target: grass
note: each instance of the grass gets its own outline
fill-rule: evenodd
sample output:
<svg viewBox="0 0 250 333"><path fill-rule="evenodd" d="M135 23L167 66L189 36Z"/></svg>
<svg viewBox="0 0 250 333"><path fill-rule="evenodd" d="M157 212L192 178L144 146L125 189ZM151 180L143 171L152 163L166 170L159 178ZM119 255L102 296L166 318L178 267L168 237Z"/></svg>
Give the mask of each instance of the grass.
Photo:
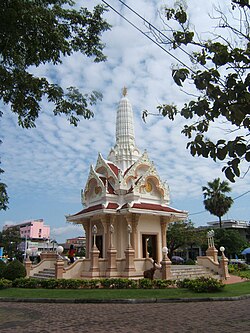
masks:
<svg viewBox="0 0 250 333"><path fill-rule="evenodd" d="M12 288L0 290L0 297L15 298L51 298L80 299L131 299L166 298L164 299L185 298L216 297L232 297L250 294L250 281L248 281L229 285L226 285L222 291L214 293L195 293L188 290L179 288L159 289L121 289L117 290L115 289L83 289L79 290L59 289L32 289Z"/></svg>

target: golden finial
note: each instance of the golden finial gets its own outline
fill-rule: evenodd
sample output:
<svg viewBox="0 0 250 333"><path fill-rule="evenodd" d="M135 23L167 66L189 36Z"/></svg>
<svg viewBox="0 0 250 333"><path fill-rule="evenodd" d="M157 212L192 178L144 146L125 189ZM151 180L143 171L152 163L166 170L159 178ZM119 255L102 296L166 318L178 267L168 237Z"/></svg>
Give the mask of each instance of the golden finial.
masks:
<svg viewBox="0 0 250 333"><path fill-rule="evenodd" d="M125 97L127 94L127 88L125 86L122 91L123 96Z"/></svg>

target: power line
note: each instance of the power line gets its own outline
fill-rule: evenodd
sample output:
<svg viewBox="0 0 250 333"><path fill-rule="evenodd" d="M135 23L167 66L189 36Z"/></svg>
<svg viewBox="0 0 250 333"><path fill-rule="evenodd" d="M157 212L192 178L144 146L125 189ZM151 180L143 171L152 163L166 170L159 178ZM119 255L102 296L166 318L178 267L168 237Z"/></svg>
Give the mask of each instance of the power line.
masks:
<svg viewBox="0 0 250 333"><path fill-rule="evenodd" d="M250 190L234 198L233 199L234 201L243 196L250 192Z"/></svg>
<svg viewBox="0 0 250 333"><path fill-rule="evenodd" d="M121 17L132 26L146 37L159 47L170 56L173 58L183 66L190 70L191 72L195 73L193 69L188 66L183 62L175 56L172 54L167 50L160 44L152 38L149 36L143 31L133 23L129 20L117 10L105 1L104 0L100 0L105 4Z"/></svg>
<svg viewBox="0 0 250 333"><path fill-rule="evenodd" d="M142 20L148 24L150 28L152 28L156 31L162 36L168 40L168 41L172 43L172 40L165 34L154 25L148 21L148 20L143 17L136 11L128 5L123 1L121 0L117 0L126 7L137 16ZM188 52L179 45L177 47L183 52L191 58L196 61L196 60L193 56L193 55ZM208 70L208 68L204 65L202 65L204 68Z"/></svg>
<svg viewBox="0 0 250 333"><path fill-rule="evenodd" d="M250 192L250 190L248 191L247 191L240 195L232 199L234 200L234 201L242 197ZM202 211L194 213L188 214L189 216L194 215L202 214L203 213L208 212L205 210L203 211Z"/></svg>

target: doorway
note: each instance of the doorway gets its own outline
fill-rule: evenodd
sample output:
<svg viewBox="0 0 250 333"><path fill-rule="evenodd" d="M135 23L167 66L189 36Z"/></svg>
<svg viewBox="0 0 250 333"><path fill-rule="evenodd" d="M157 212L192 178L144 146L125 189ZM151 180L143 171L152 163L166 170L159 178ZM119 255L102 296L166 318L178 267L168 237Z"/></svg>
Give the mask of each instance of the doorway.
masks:
<svg viewBox="0 0 250 333"><path fill-rule="evenodd" d="M99 254L99 258L103 258L103 236L101 235L96 235L96 246L100 252ZM94 244L94 237L92 237L92 244Z"/></svg>
<svg viewBox="0 0 250 333"><path fill-rule="evenodd" d="M143 254L143 258L150 257L148 258L152 258L156 261L158 261L157 252L157 235L153 235L143 234L142 237L142 244ZM147 254L148 251L148 256Z"/></svg>

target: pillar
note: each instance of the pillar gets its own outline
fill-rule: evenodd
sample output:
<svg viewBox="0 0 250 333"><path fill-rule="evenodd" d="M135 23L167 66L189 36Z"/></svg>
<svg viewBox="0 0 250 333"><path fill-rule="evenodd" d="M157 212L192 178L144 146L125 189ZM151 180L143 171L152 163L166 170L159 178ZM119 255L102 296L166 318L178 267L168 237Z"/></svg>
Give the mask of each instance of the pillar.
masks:
<svg viewBox="0 0 250 333"><path fill-rule="evenodd" d="M171 262L169 258L168 257L167 252L168 254L168 249L165 247L163 247L163 258L161 262L160 261L162 268L162 279L166 279L167 280L171 279L172 275L171 274Z"/></svg>
<svg viewBox="0 0 250 333"><path fill-rule="evenodd" d="M113 225L111 224L110 223L109 230L109 247L107 251L107 257L108 261L107 270L107 276L114 276L114 272L117 272L117 265L116 261L117 255L117 250L114 248L113 243L113 235L115 230Z"/></svg>
<svg viewBox="0 0 250 333"><path fill-rule="evenodd" d="M90 221L82 222L83 227L85 232L86 242L86 247L85 252L86 250L85 257L89 259L90 257L90 246L91 240L90 225Z"/></svg>
<svg viewBox="0 0 250 333"><path fill-rule="evenodd" d="M166 247L166 246L167 242L166 244L167 230L167 223L165 219L163 218L165 217L161 217L161 223L160 221L161 227L161 235L162 247Z"/></svg>
<svg viewBox="0 0 250 333"><path fill-rule="evenodd" d="M91 261L90 272L92 273L91 276L94 277L98 277L99 275L99 254L100 252L96 246L93 246L93 247L90 253L91 255Z"/></svg>
<svg viewBox="0 0 250 333"><path fill-rule="evenodd" d="M64 261L60 259L58 259L55 264L55 277L56 279L60 279L63 278L64 265Z"/></svg>
<svg viewBox="0 0 250 333"><path fill-rule="evenodd" d="M135 252L132 246L131 245L131 238L132 228L130 224L129 223L127 227L128 235L128 244L127 249L123 252L125 252L125 275L128 277L132 275L134 275L130 273L136 272L135 271L134 261L135 257Z"/></svg>
<svg viewBox="0 0 250 333"><path fill-rule="evenodd" d="M26 277L30 277L30 273L32 268L31 265L32 267L32 263L29 258L29 256L25 261L26 276Z"/></svg>
<svg viewBox="0 0 250 333"><path fill-rule="evenodd" d="M220 262L220 266L221 274L223 279L226 279L230 277L228 270L228 260L225 255L224 252L225 248L224 247L220 247L221 253L222 251L222 256Z"/></svg>
<svg viewBox="0 0 250 333"><path fill-rule="evenodd" d="M214 261L214 262L218 263L218 250L213 246L214 247L209 247L206 251L206 256L212 257Z"/></svg>

